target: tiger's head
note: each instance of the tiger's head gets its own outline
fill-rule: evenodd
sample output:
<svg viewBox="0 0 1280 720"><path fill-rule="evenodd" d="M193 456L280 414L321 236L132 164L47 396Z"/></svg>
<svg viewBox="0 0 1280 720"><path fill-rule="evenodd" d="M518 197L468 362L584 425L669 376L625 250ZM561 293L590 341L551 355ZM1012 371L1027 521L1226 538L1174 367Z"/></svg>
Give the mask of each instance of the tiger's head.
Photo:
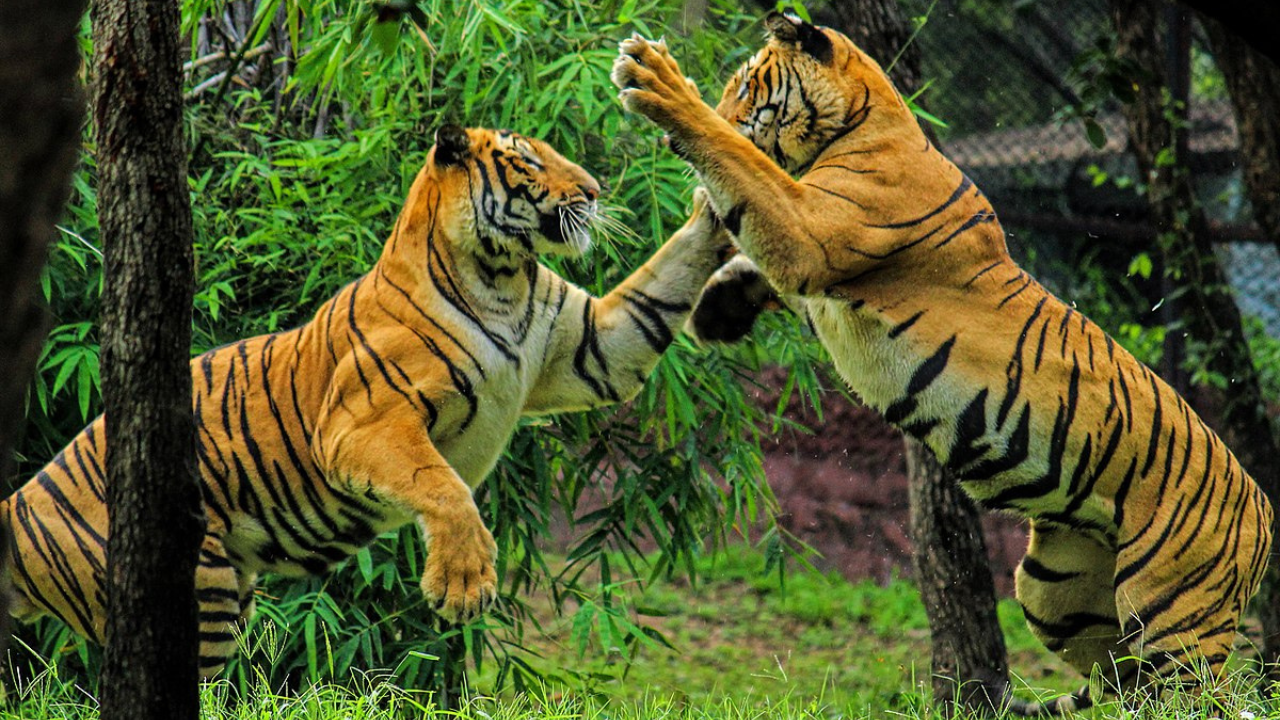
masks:
<svg viewBox="0 0 1280 720"><path fill-rule="evenodd" d="M591 246L590 226L598 217L599 183L582 168L563 157L545 142L504 130L494 130L444 125L437 132L426 168L442 186L451 187L450 195L457 211L451 216L463 225L456 234L462 241L475 240L473 251L487 255L582 254Z"/></svg>
<svg viewBox="0 0 1280 720"><path fill-rule="evenodd" d="M842 33L773 11L764 20L768 44L744 64L728 81L716 111L789 173L802 171L839 135L864 123L874 112L883 114L884 109L900 117L888 119L898 121L910 112L878 64Z"/></svg>

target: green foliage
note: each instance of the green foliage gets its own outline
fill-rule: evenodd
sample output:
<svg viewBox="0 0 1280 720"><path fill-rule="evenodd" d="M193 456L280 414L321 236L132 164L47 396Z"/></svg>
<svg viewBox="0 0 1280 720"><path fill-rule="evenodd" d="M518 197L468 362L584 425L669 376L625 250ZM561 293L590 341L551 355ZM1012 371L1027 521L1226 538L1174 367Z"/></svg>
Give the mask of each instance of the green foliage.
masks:
<svg viewBox="0 0 1280 720"><path fill-rule="evenodd" d="M646 698L676 696L692 709L712 705L727 695L736 703L758 707L783 698L826 707L830 716L877 717L924 707L927 694L918 684L928 677L928 624L917 589L907 580L849 582L835 573L793 568L782 583L778 576L761 573L768 559L760 549L737 544L697 558L698 583L681 579L642 588L630 582L619 585L639 614L660 630L675 649L644 647L613 649L594 639L585 646L574 640L575 624L568 619L555 619L545 607L535 610L543 618L542 631L526 638L538 655L530 662L546 672L547 690L591 694L616 706L626 702L643 703ZM1035 688L1070 689L1079 681L1030 634L1017 603L1008 598L1000 603L1000 614L1015 670L1036 677ZM489 675L482 674L477 688L487 692ZM633 663L620 662L635 654Z"/></svg>
<svg viewBox="0 0 1280 720"><path fill-rule="evenodd" d="M1245 321L1245 330L1254 364L1258 371L1263 397L1272 402L1280 402L1280 340L1269 335L1263 322L1257 318L1247 317Z"/></svg>
<svg viewBox="0 0 1280 720"><path fill-rule="evenodd" d="M1076 119L1082 122L1088 139L1095 148L1102 149L1107 143L1106 133L1097 118L1103 112L1114 108L1117 102L1127 104L1136 101L1138 84L1151 81L1132 61L1117 56L1114 45L1115 39L1111 32L1102 31L1094 38L1093 42L1076 56L1067 72L1066 80L1076 92L1077 98L1056 114L1060 121Z"/></svg>
<svg viewBox="0 0 1280 720"><path fill-rule="evenodd" d="M630 580L617 582L618 600L660 624L676 650L645 645L627 674L620 649L603 645L610 636L587 629L585 646L571 640L586 624L608 622L598 604L586 620L550 617L545 608L538 611L548 625L537 639L538 665L574 667L574 673L550 673L521 692L488 693L492 667L481 677L475 693L452 710L442 709L431 692L394 682L393 674L356 672L339 683L323 682L295 691L270 683L269 674L255 674L244 689L230 679L204 686L202 717L212 720L341 720L530 720L546 718L569 720L680 718L703 720L881 718L937 720L945 716L943 706L929 702L926 690L928 645L923 608L913 587L905 581L849 583L834 575L803 571L790 575L785 589L759 573L766 559L738 544L721 553L696 559L702 581L687 587L651 586L644 591ZM1253 669L1235 663L1232 676L1236 681L1210 708L1192 709L1190 697L1177 691L1156 706L1144 698L1105 704L1086 718L1280 717L1280 707L1256 694ZM1017 602L1006 598L998 607L1018 696L1047 698L1080 685L1080 679L1031 636ZM95 702L52 665L10 687L11 704L0 707L0 720L96 719ZM837 606L842 600L869 612L848 613ZM832 601L817 599L828 592Z"/></svg>
<svg viewBox="0 0 1280 720"><path fill-rule="evenodd" d="M222 0L186 0L182 26L192 39L193 61L222 50L233 60L192 65L188 114L193 154L189 165L197 261L193 352L306 322L318 304L371 267L432 141L433 129L445 121L513 129L545 139L613 188L605 201L634 234L604 238L586 261L554 261L557 270L597 294L606 291L637 266L685 219L693 181L684 164L660 146L656 130L623 114L608 76L618 40L630 34L665 35L682 8L676 0L624 0L603 3L482 0L460 4L447 0L355 6L333 0L259 0L230 6ZM694 558L727 538L763 525L772 548L784 554L794 543L770 526L774 503L762 476L756 433L765 416L747 399L740 380L761 362L776 356L796 369L794 392L817 398L816 345L792 323L772 319L757 334L760 346L704 351L681 339L665 357L639 398L624 408L527 423L476 498L499 543L502 609L465 628L438 628L417 590L424 550L414 527L385 537L328 576L298 582L266 578L257 597L258 614L224 677L241 694L260 683L274 688L348 679L355 669L383 669L406 687L440 688L447 662L497 663L500 680L522 686L533 679L520 653L520 630L528 618L525 597L543 594L576 613L580 637L625 647L663 643L626 602L612 579L618 564L641 581L699 572ZM43 285L55 319L29 404L30 431L20 455L24 476L38 468L100 411L96 317L103 278L96 212L94 147L89 143ZM753 19L727 0L711 2L709 29L670 39L687 72L711 88L754 47ZM23 639L72 677L94 670L96 654L55 622L21 630ZM546 539L558 533L568 544L568 565L553 571L543 556ZM239 63L239 55L256 48L267 53Z"/></svg>

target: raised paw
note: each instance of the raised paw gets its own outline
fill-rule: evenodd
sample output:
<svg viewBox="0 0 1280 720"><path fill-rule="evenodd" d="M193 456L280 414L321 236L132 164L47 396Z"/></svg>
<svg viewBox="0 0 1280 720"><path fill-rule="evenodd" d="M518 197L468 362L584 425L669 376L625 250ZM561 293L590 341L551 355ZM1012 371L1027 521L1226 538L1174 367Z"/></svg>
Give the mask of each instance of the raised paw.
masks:
<svg viewBox="0 0 1280 720"><path fill-rule="evenodd" d="M668 130L679 123L680 113L696 112L700 109L708 110L692 80L684 76L675 60L671 56L664 40L652 41L634 35L620 43L620 50L612 68L611 79L620 90L619 97L627 110L641 114Z"/></svg>
<svg viewBox="0 0 1280 720"><path fill-rule="evenodd" d="M467 521L449 524L443 530L437 529L429 539L428 552L420 587L428 602L442 619L450 623L466 622L487 611L497 598L497 580L494 565L496 545L490 532L483 524L476 514Z"/></svg>
<svg viewBox="0 0 1280 720"><path fill-rule="evenodd" d="M757 266L740 253L734 256L709 279L687 323L694 337L703 342L735 342L747 336L760 313L782 307L779 298Z"/></svg>

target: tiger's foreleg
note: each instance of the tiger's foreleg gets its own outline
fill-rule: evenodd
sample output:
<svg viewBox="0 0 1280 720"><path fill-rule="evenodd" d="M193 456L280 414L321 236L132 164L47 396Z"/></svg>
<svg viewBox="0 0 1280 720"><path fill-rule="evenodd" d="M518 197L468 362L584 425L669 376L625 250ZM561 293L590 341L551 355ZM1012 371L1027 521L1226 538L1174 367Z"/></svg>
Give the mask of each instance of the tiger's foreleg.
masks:
<svg viewBox="0 0 1280 720"><path fill-rule="evenodd" d="M651 258L604 297L596 298L572 286L553 329L552 349L523 410L531 414L588 409L627 400L638 394L645 380L686 321L706 281L720 264L731 247L731 238L717 220L702 189L695 190L693 211L689 219Z"/></svg>
<svg viewBox="0 0 1280 720"><path fill-rule="evenodd" d="M416 517L424 532L428 551L421 582L422 593L440 616L448 622L464 621L483 613L496 598L497 584L495 566L496 543L480 516L470 488L431 443L422 418L406 413L387 412L373 418L353 417L345 404L330 408L317 427L315 444L330 481L384 506L389 528L400 524L399 519Z"/></svg>
<svg viewBox="0 0 1280 720"><path fill-rule="evenodd" d="M778 291L789 296L819 293L825 288L871 265L864 253L842 250L847 243L833 244L825 235L829 232L831 199L815 188L801 185L707 105L684 76L663 42L652 42L636 36L623 41L612 71L612 80L621 90L619 97L627 110L646 116L670 134L673 149L698 171L714 206L746 255L756 262Z"/></svg>

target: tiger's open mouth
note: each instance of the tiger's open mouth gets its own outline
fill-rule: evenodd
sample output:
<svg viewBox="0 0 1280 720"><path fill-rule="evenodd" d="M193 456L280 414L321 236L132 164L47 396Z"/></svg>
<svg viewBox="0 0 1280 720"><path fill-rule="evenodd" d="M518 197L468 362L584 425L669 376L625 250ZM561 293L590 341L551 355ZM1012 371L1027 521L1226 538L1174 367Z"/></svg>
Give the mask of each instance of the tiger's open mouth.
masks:
<svg viewBox="0 0 1280 720"><path fill-rule="evenodd" d="M599 210L596 202L582 199L577 199L558 206L551 212L542 215L540 231L552 244L564 246L567 252L577 255L583 254L590 248L592 241L590 229L599 216Z"/></svg>

